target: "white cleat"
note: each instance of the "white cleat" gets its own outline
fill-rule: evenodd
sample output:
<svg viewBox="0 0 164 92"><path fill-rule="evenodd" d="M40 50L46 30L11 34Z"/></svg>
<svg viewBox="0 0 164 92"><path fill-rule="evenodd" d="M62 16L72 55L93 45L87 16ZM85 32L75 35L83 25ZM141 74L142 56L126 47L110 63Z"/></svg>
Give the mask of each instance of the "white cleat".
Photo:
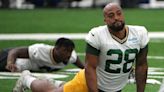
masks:
<svg viewBox="0 0 164 92"><path fill-rule="evenodd" d="M23 85L24 77L28 75L31 75L30 71L26 70L24 71L23 71L20 77L17 81L15 85L15 87L14 87L12 92L25 92L25 88L26 89L28 88Z"/></svg>

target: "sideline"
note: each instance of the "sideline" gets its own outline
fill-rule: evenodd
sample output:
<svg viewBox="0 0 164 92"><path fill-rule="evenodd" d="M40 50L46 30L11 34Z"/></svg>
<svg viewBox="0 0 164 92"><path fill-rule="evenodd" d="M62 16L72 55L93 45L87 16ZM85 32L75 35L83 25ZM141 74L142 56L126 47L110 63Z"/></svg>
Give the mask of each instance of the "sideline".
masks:
<svg viewBox="0 0 164 92"><path fill-rule="evenodd" d="M29 34L21 33L18 34L12 33L8 34L0 34L0 40L55 40L61 37L66 37L71 39L80 40L84 40L87 34L88 33L27 33ZM163 40L164 38L164 32L149 32L149 36L151 40L156 39L158 39Z"/></svg>

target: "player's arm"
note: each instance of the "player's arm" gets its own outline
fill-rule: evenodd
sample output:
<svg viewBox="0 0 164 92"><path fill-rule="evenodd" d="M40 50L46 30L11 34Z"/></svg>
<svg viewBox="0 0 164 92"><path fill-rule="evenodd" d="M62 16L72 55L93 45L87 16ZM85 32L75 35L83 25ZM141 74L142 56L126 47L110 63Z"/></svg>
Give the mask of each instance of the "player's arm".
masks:
<svg viewBox="0 0 164 92"><path fill-rule="evenodd" d="M17 68L16 67L15 62L17 58L29 58L28 49L28 47L19 47L17 48L11 49L8 53L7 62L6 69L10 70L11 72L15 72Z"/></svg>
<svg viewBox="0 0 164 92"><path fill-rule="evenodd" d="M135 70L136 76L134 77L136 77L137 91L138 92L144 92L145 87L146 83L147 75L148 66L147 61L148 45L144 48L142 49L141 49L137 56L136 61L136 66Z"/></svg>
<svg viewBox="0 0 164 92"><path fill-rule="evenodd" d="M97 81L96 68L98 64L98 58L99 50L98 50L94 48L88 44L87 43L86 54L85 60L86 62L85 69L85 73L86 81L89 92L98 92Z"/></svg>
<svg viewBox="0 0 164 92"><path fill-rule="evenodd" d="M84 68L84 64L83 64L78 56L77 55L77 59L75 63L73 64L76 65L78 67L83 69Z"/></svg>

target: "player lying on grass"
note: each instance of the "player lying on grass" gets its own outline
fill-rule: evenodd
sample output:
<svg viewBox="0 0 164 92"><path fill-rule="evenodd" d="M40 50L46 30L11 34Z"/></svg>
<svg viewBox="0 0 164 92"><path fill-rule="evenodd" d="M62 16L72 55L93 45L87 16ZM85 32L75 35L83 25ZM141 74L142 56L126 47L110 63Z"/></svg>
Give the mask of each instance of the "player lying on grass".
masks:
<svg viewBox="0 0 164 92"><path fill-rule="evenodd" d="M54 71L61 69L65 66L71 63L81 68L84 68L84 66L82 62L81 62L74 49L75 47L75 46L72 40L65 38L60 38L56 41L55 46L53 46L45 44L34 44L27 47L16 47L18 48L5 49L0 52L0 71L4 71L19 72L24 70L39 71L41 70Z"/></svg>

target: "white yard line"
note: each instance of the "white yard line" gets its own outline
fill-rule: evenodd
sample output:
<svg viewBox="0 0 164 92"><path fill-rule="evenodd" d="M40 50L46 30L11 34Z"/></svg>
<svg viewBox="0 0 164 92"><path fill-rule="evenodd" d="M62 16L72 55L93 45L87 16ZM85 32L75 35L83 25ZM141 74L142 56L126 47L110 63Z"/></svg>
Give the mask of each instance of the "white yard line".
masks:
<svg viewBox="0 0 164 92"><path fill-rule="evenodd" d="M164 60L164 56L148 56L148 59L157 59Z"/></svg>
<svg viewBox="0 0 164 92"><path fill-rule="evenodd" d="M40 76L44 76L45 77L57 79L62 78L66 78L69 76L65 74L61 74L47 73L31 73L34 75L39 77ZM15 79L13 78L18 78L19 75L20 77L21 73L17 73L5 72L0 72L0 79L5 78L5 77L8 78Z"/></svg>
<svg viewBox="0 0 164 92"><path fill-rule="evenodd" d="M29 34L25 34L21 33L23 34L0 34L0 40L55 40L61 37L66 37L72 39L84 39L86 35L86 33L49 33L51 34L43 33L37 33L39 34L35 33Z"/></svg>
<svg viewBox="0 0 164 92"><path fill-rule="evenodd" d="M149 35L150 39L164 39L164 32L149 32Z"/></svg>
<svg viewBox="0 0 164 92"><path fill-rule="evenodd" d="M64 71L58 72L58 74L54 73L56 74L52 73L32 73L33 75L38 76L45 76L51 78L57 79L62 78L66 78L70 75L68 74L75 74L81 69L77 68L72 68L74 69L67 69ZM163 74L164 68L160 68L150 67L148 69L148 78L155 78L161 79L164 78L164 72ZM0 72L0 79L17 79L18 77L18 75L19 77L21 73L17 73L5 72ZM149 80L151 79L147 79ZM152 83L154 83L153 81Z"/></svg>
<svg viewBox="0 0 164 92"><path fill-rule="evenodd" d="M27 33L29 34L22 33L16 34L10 33L12 34L0 34L0 40L55 40L61 37L66 37L72 39L76 39L80 40L81 39L85 39L85 38L87 34L88 33ZM150 39L164 39L164 32L149 32Z"/></svg>

